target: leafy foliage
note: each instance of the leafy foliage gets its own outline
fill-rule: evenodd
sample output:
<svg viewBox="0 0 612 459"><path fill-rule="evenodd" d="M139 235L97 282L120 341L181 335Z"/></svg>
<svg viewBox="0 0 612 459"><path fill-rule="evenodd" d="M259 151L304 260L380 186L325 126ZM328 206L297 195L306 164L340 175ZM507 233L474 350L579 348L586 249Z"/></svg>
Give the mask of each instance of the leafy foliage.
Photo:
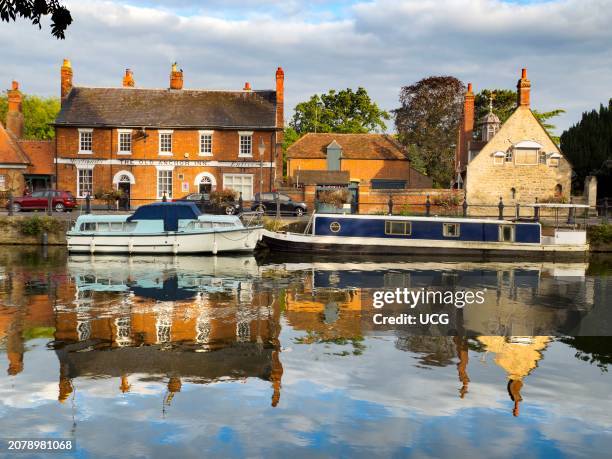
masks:
<svg viewBox="0 0 612 459"><path fill-rule="evenodd" d="M381 109L372 101L364 88L360 87L355 91L349 88L336 92L336 90L329 90L327 94L313 95L308 101L300 103L296 106L294 115L288 127L300 136L309 132L363 133L386 129L385 121L390 119L390 114Z"/></svg>
<svg viewBox="0 0 612 459"><path fill-rule="evenodd" d="M24 131L24 138L34 140L46 140L53 139L55 134L54 128L49 124L54 122L61 108L59 98L55 97L44 98L37 96L24 95L22 103L22 108L25 126ZM8 106L7 95L0 97L0 120L5 121L7 116Z"/></svg>
<svg viewBox="0 0 612 459"><path fill-rule="evenodd" d="M344 188L340 188L336 189L332 189L319 191L317 195L317 201L323 204L327 204L332 205L336 207L342 207L342 205L350 203L351 199L351 195L348 189Z"/></svg>
<svg viewBox="0 0 612 459"><path fill-rule="evenodd" d="M217 190L210 193L210 200L212 204L217 205L221 205L225 203L232 202L236 201L238 194L237 192L231 189L224 189L222 190Z"/></svg>
<svg viewBox="0 0 612 459"><path fill-rule="evenodd" d="M43 217L35 216L19 219L17 222L20 233L26 236L37 236L44 232L51 233L56 233L62 230L62 224L59 220L47 216Z"/></svg>
<svg viewBox="0 0 612 459"><path fill-rule="evenodd" d="M45 16L50 16L51 22L51 33L58 39L65 39L65 31L72 22L70 11L57 0L0 0L0 19L5 22L15 21L19 18L27 19L31 20L32 24L41 28L41 19Z"/></svg>
<svg viewBox="0 0 612 459"><path fill-rule="evenodd" d="M598 175L600 189L598 195L603 196L612 196L612 99L610 99L607 106L601 105L599 109L583 113L580 121L565 131L561 136L561 149L572 164L576 177L576 183L582 184L587 175Z"/></svg>
<svg viewBox="0 0 612 459"><path fill-rule="evenodd" d="M608 224L603 225L599 225L593 226L588 227L587 232L589 243L594 244L612 244L612 225Z"/></svg>
<svg viewBox="0 0 612 459"><path fill-rule="evenodd" d="M396 127L399 141L407 147L410 158L414 164L420 164L428 175L432 177L435 187L448 187L453 173L454 151L461 114L463 95L466 87L456 78L451 76L433 76L421 80L412 85L403 87L400 93L400 107L394 111Z"/></svg>

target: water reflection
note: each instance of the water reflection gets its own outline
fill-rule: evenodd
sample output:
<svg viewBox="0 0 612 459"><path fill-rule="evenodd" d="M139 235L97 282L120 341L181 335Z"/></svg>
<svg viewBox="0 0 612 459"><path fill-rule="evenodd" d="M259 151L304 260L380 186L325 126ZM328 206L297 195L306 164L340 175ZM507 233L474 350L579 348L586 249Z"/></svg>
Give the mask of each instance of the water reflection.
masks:
<svg viewBox="0 0 612 459"><path fill-rule="evenodd" d="M466 410L480 410L480 415L495 422L501 414L530 419L559 408L566 418L582 404L605 430L612 426L611 407L601 381L612 359L612 341L606 338L556 337L560 330L607 326L609 318L610 271L596 271L588 264L438 263L376 260L359 263L292 260L257 261L252 257L183 257L177 258L67 257L61 252L50 251L46 258L16 251L0 253L0 355L5 354L6 376L0 377L0 418L8 432L18 432L20 414L35 405L33 401L11 404L20 388L53 392L54 404L76 410L76 419L86 427L97 416L108 420L108 409L93 400L128 396L130 410L148 412L146 397L155 397L159 414L167 423L181 417L182 435L198 420L222 416L224 425L242 433L246 426L231 411L247 400L245 410L262 421L253 427L261 439L273 436L269 430L298 429L296 444L311 444L302 438L305 428L317 418L334 420L334 405L351 411L356 425L387 417L402 426L417 415L440 420L451 415L467 423ZM487 288L486 305L455 311L452 337L442 327L428 331L428 336L398 327L378 331L370 322L374 290L399 287L418 288L432 286L450 289ZM358 435L336 432L336 441L358 445ZM24 416L34 425L62 418L45 407L47 419L38 421ZM398 431L384 437L398 448L405 437ZM207 406L207 412L192 413L188 407L197 401ZM272 412L253 408L261 398ZM586 389L571 393L578 380ZM569 384L567 378L573 371L579 376ZM440 311L440 305L430 305L430 311ZM103 386L112 392L100 396ZM203 446L220 440L208 438ZM553 409L552 399L562 405Z"/></svg>

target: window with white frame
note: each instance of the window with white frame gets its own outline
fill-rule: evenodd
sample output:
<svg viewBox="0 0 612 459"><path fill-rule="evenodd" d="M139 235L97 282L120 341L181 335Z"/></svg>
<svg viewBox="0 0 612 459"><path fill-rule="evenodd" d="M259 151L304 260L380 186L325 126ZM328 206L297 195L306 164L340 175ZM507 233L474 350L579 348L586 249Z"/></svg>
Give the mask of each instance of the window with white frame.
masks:
<svg viewBox="0 0 612 459"><path fill-rule="evenodd" d="M4 174L0 174L0 191L6 191L7 185L7 176Z"/></svg>
<svg viewBox="0 0 612 459"><path fill-rule="evenodd" d="M252 138L253 132L239 132L239 157L252 157Z"/></svg>
<svg viewBox="0 0 612 459"><path fill-rule="evenodd" d="M253 194L253 174L223 174L223 188L228 189L235 190L238 194L242 193L242 200L252 200Z"/></svg>
<svg viewBox="0 0 612 459"><path fill-rule="evenodd" d="M159 169L157 179L157 195L158 199L162 199L165 195L168 199L172 198L173 172L171 169Z"/></svg>
<svg viewBox="0 0 612 459"><path fill-rule="evenodd" d="M79 129L79 153L83 153L88 154L92 153L93 141L93 129Z"/></svg>
<svg viewBox="0 0 612 459"><path fill-rule="evenodd" d="M173 131L159 131L159 155L172 155L172 139Z"/></svg>
<svg viewBox="0 0 612 459"><path fill-rule="evenodd" d="M91 195L93 194L93 169L86 168L88 169L77 169L77 197L81 198L85 198L88 194Z"/></svg>
<svg viewBox="0 0 612 459"><path fill-rule="evenodd" d="M131 154L132 150L132 135L131 130L118 130L118 144L119 148L118 153L121 154Z"/></svg>
<svg viewBox="0 0 612 459"><path fill-rule="evenodd" d="M213 131L200 131L200 149L199 154L202 156L212 156L213 152L212 151L212 141Z"/></svg>

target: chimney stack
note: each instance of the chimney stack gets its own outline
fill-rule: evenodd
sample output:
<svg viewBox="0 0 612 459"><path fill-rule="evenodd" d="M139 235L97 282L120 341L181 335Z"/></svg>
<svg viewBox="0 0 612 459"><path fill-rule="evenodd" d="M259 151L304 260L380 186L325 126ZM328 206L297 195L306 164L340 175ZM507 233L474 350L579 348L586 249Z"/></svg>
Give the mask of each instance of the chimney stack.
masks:
<svg viewBox="0 0 612 459"><path fill-rule="evenodd" d="M19 89L19 85L17 81L13 81L11 89L7 91L8 95L8 108L6 126L9 131L19 139L23 137L24 125L24 119L22 111L22 95Z"/></svg>
<svg viewBox="0 0 612 459"><path fill-rule="evenodd" d="M284 128L284 72L281 66L277 68L276 75L276 128Z"/></svg>
<svg viewBox="0 0 612 459"><path fill-rule="evenodd" d="M245 82L245 84L243 90L246 91L251 91L251 86L249 82Z"/></svg>
<svg viewBox="0 0 612 459"><path fill-rule="evenodd" d="M527 79L527 69L523 67L521 77L517 84L517 106L523 106L530 107L530 92L531 84L529 79Z"/></svg>
<svg viewBox="0 0 612 459"><path fill-rule="evenodd" d="M473 135L475 110L474 106L475 102L475 97L473 91L473 87L472 83L468 83L464 99L463 115L461 121L458 138L458 144L456 148L455 168L458 170L467 164L468 157L469 143L472 139Z"/></svg>
<svg viewBox="0 0 612 459"><path fill-rule="evenodd" d="M65 99L71 91L72 87L72 81L73 73L70 60L64 59L61 69L61 102L63 103Z"/></svg>
<svg viewBox="0 0 612 459"><path fill-rule="evenodd" d="M128 68L128 69L125 70L125 74L122 81L123 87L134 87L135 85L135 81L134 79L132 70Z"/></svg>
<svg viewBox="0 0 612 459"><path fill-rule="evenodd" d="M181 90L183 87L183 71L177 68L177 63L175 62L172 66L170 77L170 89Z"/></svg>

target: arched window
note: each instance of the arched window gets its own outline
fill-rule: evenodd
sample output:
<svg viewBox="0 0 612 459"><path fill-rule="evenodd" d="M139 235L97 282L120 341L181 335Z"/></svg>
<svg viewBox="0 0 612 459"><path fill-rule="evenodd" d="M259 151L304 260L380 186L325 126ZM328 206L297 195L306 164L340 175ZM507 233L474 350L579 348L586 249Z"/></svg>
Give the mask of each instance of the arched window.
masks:
<svg viewBox="0 0 612 459"><path fill-rule="evenodd" d="M556 196L558 197L562 195L563 189L562 185L561 184L557 184L554 191Z"/></svg>
<svg viewBox="0 0 612 459"><path fill-rule="evenodd" d="M512 199L516 199L516 190L513 186L513 188L511 188L511 195Z"/></svg>

